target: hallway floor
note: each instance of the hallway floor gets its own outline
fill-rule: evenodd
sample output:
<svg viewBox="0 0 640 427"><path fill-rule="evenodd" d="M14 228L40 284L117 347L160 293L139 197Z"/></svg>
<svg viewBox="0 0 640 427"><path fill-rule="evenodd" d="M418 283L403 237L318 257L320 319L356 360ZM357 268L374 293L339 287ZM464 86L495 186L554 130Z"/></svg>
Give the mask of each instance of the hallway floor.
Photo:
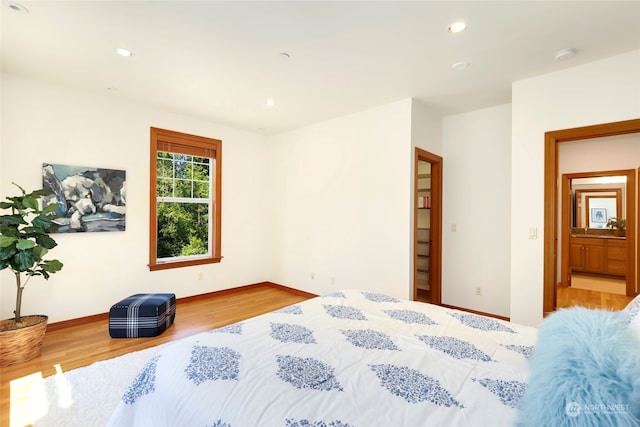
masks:
<svg viewBox="0 0 640 427"><path fill-rule="evenodd" d="M606 292L588 289L583 289L572 287L565 287L557 286L557 295L556 308L566 308L574 306L582 306L590 308L600 309L621 310L634 298L616 293Z"/></svg>
<svg viewBox="0 0 640 427"><path fill-rule="evenodd" d="M585 274L572 273L571 280L571 287L573 288L612 293L622 295L626 295L626 281L623 279L608 277L603 277Z"/></svg>

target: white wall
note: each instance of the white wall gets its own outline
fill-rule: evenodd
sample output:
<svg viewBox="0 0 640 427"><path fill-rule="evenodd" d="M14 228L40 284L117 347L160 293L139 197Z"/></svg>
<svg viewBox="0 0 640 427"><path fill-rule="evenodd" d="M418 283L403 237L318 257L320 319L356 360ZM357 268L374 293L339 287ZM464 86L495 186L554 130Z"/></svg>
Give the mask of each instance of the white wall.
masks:
<svg viewBox="0 0 640 427"><path fill-rule="evenodd" d="M544 156L544 132L631 119L640 117L640 50L549 74L516 82L512 85L512 180L511 203L511 320L520 323L534 325L542 321L543 277L543 256ZM535 226L538 230L538 240L528 239L528 229Z"/></svg>
<svg viewBox="0 0 640 427"><path fill-rule="evenodd" d="M361 288L385 293L402 298L409 298L412 290L410 278L411 206L411 99L397 102L271 137L269 147L270 180L269 184L270 224L274 224L269 247L277 256L272 281L319 294L342 288Z"/></svg>
<svg viewBox="0 0 640 427"><path fill-rule="evenodd" d="M640 134L629 134L608 137L566 142L559 145L559 174L629 169L637 169L640 164Z"/></svg>
<svg viewBox="0 0 640 427"><path fill-rule="evenodd" d="M263 231L266 227L266 218L258 213L268 200L264 178L268 171L266 138L259 135L128 103L108 94L97 96L16 76L2 74L2 112L0 160L0 190L3 197L15 193L11 182L15 181L30 190L42 187L41 167L43 162L126 169L128 198L126 231L120 232L53 235L59 244L49 255L64 262L64 269L46 281L38 277L31 281L25 290L23 314L47 314L52 322L105 312L118 300L137 292L172 292L181 297L264 281L273 261L273 252L267 247ZM151 126L215 138L223 139L222 190L222 262L218 264L152 272L148 271L149 130ZM12 317L15 299L14 276L7 270L0 272L1 318ZM198 280L199 273L203 273L203 281Z"/></svg>
<svg viewBox="0 0 640 427"><path fill-rule="evenodd" d="M443 149L442 130L442 115L438 112L416 100L412 100L411 119L411 139L412 147L417 147L437 155L442 156ZM413 165L414 158L412 154L411 159Z"/></svg>
<svg viewBox="0 0 640 427"><path fill-rule="evenodd" d="M503 316L509 316L510 284L510 248L511 128L511 104L445 117L443 121L444 168L443 187L443 234L442 303ZM482 296L475 295L475 287L482 287Z"/></svg>

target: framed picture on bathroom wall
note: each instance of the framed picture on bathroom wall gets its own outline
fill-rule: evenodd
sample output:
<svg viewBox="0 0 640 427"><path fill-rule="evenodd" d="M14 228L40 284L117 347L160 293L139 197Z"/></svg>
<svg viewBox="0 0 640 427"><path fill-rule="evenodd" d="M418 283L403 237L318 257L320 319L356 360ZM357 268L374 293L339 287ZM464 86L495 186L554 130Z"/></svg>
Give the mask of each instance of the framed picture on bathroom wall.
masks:
<svg viewBox="0 0 640 427"><path fill-rule="evenodd" d="M591 221L595 223L606 223L607 221L607 210L604 208L591 208Z"/></svg>
<svg viewBox="0 0 640 427"><path fill-rule="evenodd" d="M79 232L95 232L124 231L126 219L126 171L113 169L45 163L42 168L43 188L50 188L54 193L45 199L44 204L59 203L57 213L59 217L53 221L52 232L66 233Z"/></svg>

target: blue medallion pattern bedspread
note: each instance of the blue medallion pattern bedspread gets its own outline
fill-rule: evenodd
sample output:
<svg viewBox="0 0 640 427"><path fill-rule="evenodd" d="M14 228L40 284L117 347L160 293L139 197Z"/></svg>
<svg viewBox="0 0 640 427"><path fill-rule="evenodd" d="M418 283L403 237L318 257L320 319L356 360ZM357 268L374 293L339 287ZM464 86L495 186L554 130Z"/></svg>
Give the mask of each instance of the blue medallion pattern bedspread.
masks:
<svg viewBox="0 0 640 427"><path fill-rule="evenodd" d="M109 426L273 427L470 426L510 426L515 420L517 403L524 393L529 377L527 358L532 354L537 334L536 329L428 304L399 300L385 295L355 290L343 290L235 324L183 339L167 347L151 360L132 382L110 420Z"/></svg>

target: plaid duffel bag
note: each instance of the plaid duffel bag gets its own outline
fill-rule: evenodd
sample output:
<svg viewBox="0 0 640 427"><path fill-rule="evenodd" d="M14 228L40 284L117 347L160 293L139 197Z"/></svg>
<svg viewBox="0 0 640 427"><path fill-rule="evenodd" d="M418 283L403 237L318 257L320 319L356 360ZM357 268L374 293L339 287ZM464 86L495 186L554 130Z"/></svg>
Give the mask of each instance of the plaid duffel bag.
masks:
<svg viewBox="0 0 640 427"><path fill-rule="evenodd" d="M112 338L152 337L159 335L171 325L174 321L176 313L176 303L175 294L171 293L156 293L152 294L135 294L113 305L110 310L109 315L109 333Z"/></svg>

